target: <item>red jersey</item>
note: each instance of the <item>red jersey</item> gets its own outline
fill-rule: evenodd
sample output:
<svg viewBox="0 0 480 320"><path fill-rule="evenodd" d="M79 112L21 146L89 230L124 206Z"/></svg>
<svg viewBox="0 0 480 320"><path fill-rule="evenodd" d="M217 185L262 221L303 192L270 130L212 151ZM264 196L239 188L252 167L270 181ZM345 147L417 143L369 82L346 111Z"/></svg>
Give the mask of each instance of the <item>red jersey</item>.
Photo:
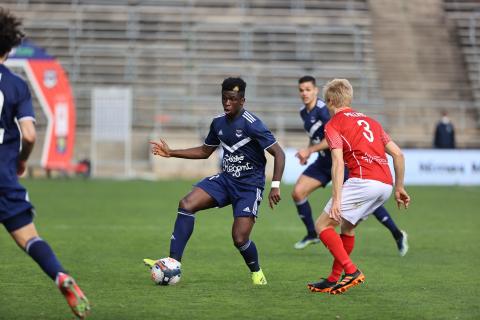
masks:
<svg viewBox="0 0 480 320"><path fill-rule="evenodd" d="M375 180L392 185L393 183L392 176L388 164L385 151L385 146L391 139L378 122L371 118L348 107L334 115L325 127L325 136L330 149L342 149L344 160L349 171L349 177Z"/></svg>

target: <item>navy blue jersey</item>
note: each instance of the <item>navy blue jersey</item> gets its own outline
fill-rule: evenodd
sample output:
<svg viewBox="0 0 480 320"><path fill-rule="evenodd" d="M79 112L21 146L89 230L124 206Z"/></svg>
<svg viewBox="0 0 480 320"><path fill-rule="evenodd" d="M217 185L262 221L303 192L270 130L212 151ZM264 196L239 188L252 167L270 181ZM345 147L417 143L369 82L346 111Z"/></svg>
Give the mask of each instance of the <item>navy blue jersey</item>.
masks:
<svg viewBox="0 0 480 320"><path fill-rule="evenodd" d="M330 119L330 115L327 108L325 103L322 100L318 99L316 104L309 112L305 104L300 111L300 115L304 123L304 128L309 137L311 145L318 144L324 137L324 128L326 124ZM323 150L318 153L319 159L324 158L321 162L325 162L325 167L331 168L331 159L330 150Z"/></svg>
<svg viewBox="0 0 480 320"><path fill-rule="evenodd" d="M31 96L27 83L17 75L13 73L6 67L0 63L0 193L13 190L19 190L24 189L19 184L16 172L21 143L21 136L19 128L15 120L21 121L27 119L34 120L34 114Z"/></svg>
<svg viewBox="0 0 480 320"><path fill-rule="evenodd" d="M213 119L209 132L205 140L205 145L212 146L222 146L224 152L222 162L222 170L224 174L238 182L263 188L265 183L265 168L266 160L264 150L276 143L274 136L259 118L244 109L240 113L236 118L232 120L228 119L225 115L221 115Z"/></svg>
<svg viewBox="0 0 480 320"><path fill-rule="evenodd" d="M326 123L330 120L330 116L325 104L322 100L317 100L316 104L309 112L304 104L300 111L300 115L304 123L304 128L309 136L311 145L318 144L324 137L324 127Z"/></svg>

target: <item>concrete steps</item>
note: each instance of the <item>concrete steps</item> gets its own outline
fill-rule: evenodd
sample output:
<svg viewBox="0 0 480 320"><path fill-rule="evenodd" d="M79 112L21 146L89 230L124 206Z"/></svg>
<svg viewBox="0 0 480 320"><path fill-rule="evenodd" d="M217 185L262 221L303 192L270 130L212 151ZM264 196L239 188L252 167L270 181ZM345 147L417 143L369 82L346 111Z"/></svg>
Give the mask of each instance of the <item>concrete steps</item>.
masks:
<svg viewBox="0 0 480 320"><path fill-rule="evenodd" d="M445 18L441 0L411 0L407 1L385 0L371 0L370 4L372 15L372 28L376 61L384 95L387 100L400 98L406 95L412 98L430 100L434 97L453 96L454 99L471 100L469 82L464 73L464 67L461 62L461 54L452 39L451 33L445 25ZM446 90L449 94L443 94Z"/></svg>

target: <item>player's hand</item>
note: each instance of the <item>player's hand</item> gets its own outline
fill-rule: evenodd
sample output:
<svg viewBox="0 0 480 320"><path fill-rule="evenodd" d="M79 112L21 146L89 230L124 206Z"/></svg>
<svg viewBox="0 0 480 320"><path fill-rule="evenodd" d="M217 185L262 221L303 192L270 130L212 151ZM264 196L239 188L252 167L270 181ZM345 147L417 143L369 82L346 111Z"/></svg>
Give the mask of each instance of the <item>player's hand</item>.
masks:
<svg viewBox="0 0 480 320"><path fill-rule="evenodd" d="M410 201L410 197L406 191L403 187L399 188L395 188L395 199L397 203L397 205L399 209L403 206L406 210L408 208Z"/></svg>
<svg viewBox="0 0 480 320"><path fill-rule="evenodd" d="M164 157L170 157L170 149L168 145L164 139L160 139L160 142L157 142L151 141L148 143L152 144L152 151L151 151L153 155L158 155Z"/></svg>
<svg viewBox="0 0 480 320"><path fill-rule="evenodd" d="M299 160L301 165L305 165L307 162L311 154L311 153L307 147L306 149L302 149L298 150L298 151L295 155Z"/></svg>
<svg viewBox="0 0 480 320"><path fill-rule="evenodd" d="M276 206L280 201L281 200L280 193L280 188L271 188L269 195L269 205L272 210L275 204Z"/></svg>
<svg viewBox="0 0 480 320"><path fill-rule="evenodd" d="M17 174L18 176L22 176L24 173L26 169L26 161L19 160L17 164Z"/></svg>
<svg viewBox="0 0 480 320"><path fill-rule="evenodd" d="M341 211L340 203L335 201L333 201L329 212L328 213L329 217L339 223L341 223L342 218Z"/></svg>

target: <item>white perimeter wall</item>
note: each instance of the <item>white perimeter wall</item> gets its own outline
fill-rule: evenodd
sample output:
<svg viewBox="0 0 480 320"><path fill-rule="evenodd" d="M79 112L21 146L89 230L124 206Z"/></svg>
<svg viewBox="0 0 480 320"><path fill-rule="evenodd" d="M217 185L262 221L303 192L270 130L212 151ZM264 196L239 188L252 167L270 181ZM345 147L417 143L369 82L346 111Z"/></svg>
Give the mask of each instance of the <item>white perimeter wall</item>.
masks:
<svg viewBox="0 0 480 320"><path fill-rule="evenodd" d="M405 183L408 185L480 185L480 150L444 150L422 149L404 149L404 153L406 161L406 166ZM283 182L288 183L294 183L298 177L306 167L299 165L298 159L294 157L296 150L291 148L286 148L286 165ZM391 169L393 174L392 158L389 158ZM316 156L310 158L309 163L313 162Z"/></svg>

